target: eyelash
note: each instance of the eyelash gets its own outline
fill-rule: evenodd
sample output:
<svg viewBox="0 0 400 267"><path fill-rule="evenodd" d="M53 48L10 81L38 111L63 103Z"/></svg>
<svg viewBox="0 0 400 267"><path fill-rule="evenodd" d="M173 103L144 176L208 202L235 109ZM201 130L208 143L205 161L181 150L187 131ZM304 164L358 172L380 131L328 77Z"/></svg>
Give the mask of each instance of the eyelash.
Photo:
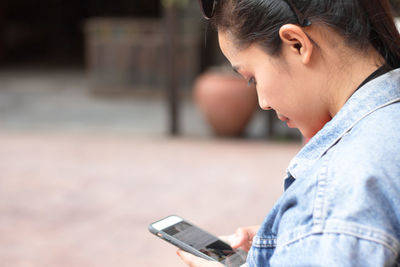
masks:
<svg viewBox="0 0 400 267"><path fill-rule="evenodd" d="M252 77L248 80L248 86L250 86L254 84L255 86L257 84L255 79L256 78Z"/></svg>

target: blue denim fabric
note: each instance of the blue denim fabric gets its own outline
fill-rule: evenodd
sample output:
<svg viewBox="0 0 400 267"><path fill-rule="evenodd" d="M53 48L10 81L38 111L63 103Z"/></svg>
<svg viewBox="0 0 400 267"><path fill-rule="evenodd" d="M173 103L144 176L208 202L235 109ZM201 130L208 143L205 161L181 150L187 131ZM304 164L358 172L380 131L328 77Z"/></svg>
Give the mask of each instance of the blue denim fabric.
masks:
<svg viewBox="0 0 400 267"><path fill-rule="evenodd" d="M285 192L265 219L258 233L253 240L253 245L248 255L247 266L258 266L400 266L400 79L400 69L396 69L369 82L356 91L333 119L322 128L303 148L291 162L287 170L287 178L292 176L295 180Z"/></svg>

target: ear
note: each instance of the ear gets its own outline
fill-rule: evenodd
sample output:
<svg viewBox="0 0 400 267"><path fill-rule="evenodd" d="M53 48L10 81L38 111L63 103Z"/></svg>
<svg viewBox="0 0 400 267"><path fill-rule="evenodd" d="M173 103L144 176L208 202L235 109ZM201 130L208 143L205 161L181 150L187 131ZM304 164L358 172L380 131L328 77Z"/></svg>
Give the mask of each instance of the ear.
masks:
<svg viewBox="0 0 400 267"><path fill-rule="evenodd" d="M292 24L286 24L281 27L279 31L280 39L281 37L282 42L288 46L291 52L295 53L300 56L301 56L301 60L303 64L309 64L310 62L313 50L313 44L308 35L304 32L302 28L296 25Z"/></svg>

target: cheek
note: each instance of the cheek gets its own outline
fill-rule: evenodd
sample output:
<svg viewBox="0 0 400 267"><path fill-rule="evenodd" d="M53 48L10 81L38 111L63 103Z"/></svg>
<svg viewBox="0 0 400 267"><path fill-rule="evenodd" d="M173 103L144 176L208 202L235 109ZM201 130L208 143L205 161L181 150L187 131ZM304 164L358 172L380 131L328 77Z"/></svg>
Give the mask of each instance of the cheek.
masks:
<svg viewBox="0 0 400 267"><path fill-rule="evenodd" d="M292 93L288 92L277 86L278 87L258 87L257 90L260 107L265 110L272 108L278 113L289 118L293 126L292 127L298 128L304 137L310 138L320 130L329 119L330 118L323 118L315 116L316 112L313 106L308 103L303 101L302 97Z"/></svg>

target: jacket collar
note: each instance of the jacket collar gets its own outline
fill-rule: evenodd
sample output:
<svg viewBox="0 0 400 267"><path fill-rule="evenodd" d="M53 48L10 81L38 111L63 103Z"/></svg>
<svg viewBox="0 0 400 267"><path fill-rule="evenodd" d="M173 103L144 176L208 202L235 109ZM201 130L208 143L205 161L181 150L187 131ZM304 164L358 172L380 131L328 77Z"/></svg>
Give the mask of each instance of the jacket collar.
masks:
<svg viewBox="0 0 400 267"><path fill-rule="evenodd" d="M333 146L362 119L376 110L395 102L400 101L400 69L395 69L367 83L358 89L348 100L332 120L327 123L300 151L291 161L287 170L289 175L298 178L306 171Z"/></svg>

